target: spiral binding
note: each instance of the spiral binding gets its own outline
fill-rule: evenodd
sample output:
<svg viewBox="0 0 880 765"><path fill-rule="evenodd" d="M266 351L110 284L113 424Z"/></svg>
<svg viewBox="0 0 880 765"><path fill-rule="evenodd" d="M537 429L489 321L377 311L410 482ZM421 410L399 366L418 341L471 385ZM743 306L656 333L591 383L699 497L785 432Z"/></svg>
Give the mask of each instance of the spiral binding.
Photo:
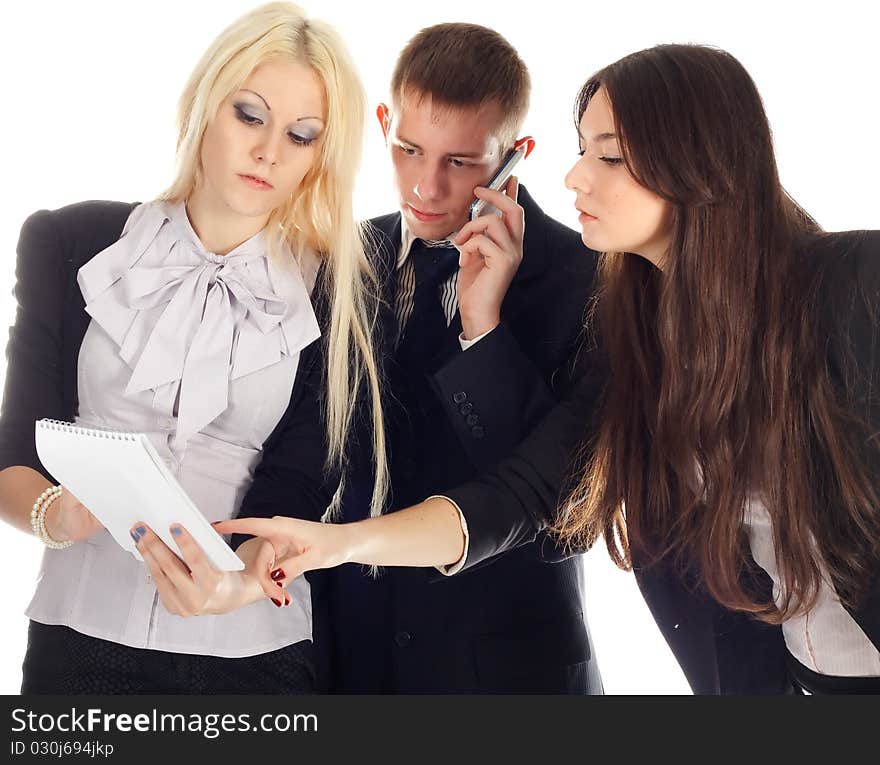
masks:
<svg viewBox="0 0 880 765"><path fill-rule="evenodd" d="M112 428L89 428L58 420L46 418L43 418L37 421L37 425L44 429L57 431L72 434L132 442L137 440L138 434L130 432L111 429Z"/></svg>

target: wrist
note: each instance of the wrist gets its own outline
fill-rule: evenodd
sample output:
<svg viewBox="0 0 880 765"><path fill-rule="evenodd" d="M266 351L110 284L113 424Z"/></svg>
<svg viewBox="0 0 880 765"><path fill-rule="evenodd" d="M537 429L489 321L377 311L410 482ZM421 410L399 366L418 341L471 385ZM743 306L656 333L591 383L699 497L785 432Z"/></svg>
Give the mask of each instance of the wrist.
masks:
<svg viewBox="0 0 880 765"><path fill-rule="evenodd" d="M60 498L50 504L44 515L44 524L47 533L51 539L59 543L69 542L71 539L70 535L64 527L61 514L62 502Z"/></svg>
<svg viewBox="0 0 880 765"><path fill-rule="evenodd" d="M500 314L490 314L486 315L469 317L462 314L462 334L464 339L470 341L495 329L500 323Z"/></svg>
<svg viewBox="0 0 880 765"><path fill-rule="evenodd" d="M377 535L370 533L370 519L360 521L335 525L339 531L340 537L339 553L340 563L356 563L373 565L376 552L376 541Z"/></svg>
<svg viewBox="0 0 880 765"><path fill-rule="evenodd" d="M205 605L204 613L217 615L227 613L266 598L264 590L256 576L246 571L224 572L223 577L216 591Z"/></svg>

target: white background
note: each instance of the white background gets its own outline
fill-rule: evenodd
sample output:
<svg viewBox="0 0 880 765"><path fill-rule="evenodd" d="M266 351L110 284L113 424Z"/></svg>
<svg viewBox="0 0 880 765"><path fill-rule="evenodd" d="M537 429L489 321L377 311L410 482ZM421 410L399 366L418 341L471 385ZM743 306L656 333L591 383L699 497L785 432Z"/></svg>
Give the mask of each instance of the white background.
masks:
<svg viewBox="0 0 880 765"><path fill-rule="evenodd" d="M471 21L495 27L515 45L532 71L534 96L525 131L537 137L537 150L518 173L547 212L576 227L572 196L561 183L578 146L572 123L572 102L579 86L594 70L632 51L663 42L701 42L725 48L741 60L759 85L774 129L782 181L790 192L828 229L880 228L877 40L871 2L739 2L629 1L516 3L506 0L430 3L381 1L308 0L308 11L335 24L349 44L367 88L370 110L387 96L387 84L397 52L420 27L444 21ZM30 212L87 199L147 200L159 193L171 180L175 134L173 125L177 96L202 51L224 26L256 3L227 0L185 0L44 2L20 6L4 3L0 24L3 30L0 141L0 324L11 322L14 251L20 225ZM587 610L608 693L685 693L689 690L629 576L612 568L601 544L586 556ZM0 524L0 693L17 693L27 626L22 614L34 587L41 548L37 541ZM394 210L390 173L377 124L369 121L363 166L355 208L364 217Z"/></svg>

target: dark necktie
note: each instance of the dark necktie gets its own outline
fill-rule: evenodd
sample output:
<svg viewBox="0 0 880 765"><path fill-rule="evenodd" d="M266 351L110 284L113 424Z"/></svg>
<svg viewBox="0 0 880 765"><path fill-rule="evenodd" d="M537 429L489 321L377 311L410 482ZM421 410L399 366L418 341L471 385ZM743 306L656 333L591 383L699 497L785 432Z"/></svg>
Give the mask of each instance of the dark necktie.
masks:
<svg viewBox="0 0 880 765"><path fill-rule="evenodd" d="M457 270L459 253L454 247L430 247L420 240L415 240L409 253L415 274L415 287L411 316L400 329L400 337L390 375L393 404L389 410L389 425L391 433L391 448L392 504L399 507L420 500L420 478L424 467L425 455L429 450L438 403L430 382L430 376L440 359L447 357L452 342L457 343L450 335L440 296L440 287Z"/></svg>
<svg viewBox="0 0 880 765"><path fill-rule="evenodd" d="M440 298L440 288L458 268L459 252L452 246L428 246L420 239L415 239L409 255L412 261L415 274L415 290L413 298L413 310L407 323L402 327L396 356L400 364L411 372L424 372L430 359L440 352L448 327L447 319Z"/></svg>

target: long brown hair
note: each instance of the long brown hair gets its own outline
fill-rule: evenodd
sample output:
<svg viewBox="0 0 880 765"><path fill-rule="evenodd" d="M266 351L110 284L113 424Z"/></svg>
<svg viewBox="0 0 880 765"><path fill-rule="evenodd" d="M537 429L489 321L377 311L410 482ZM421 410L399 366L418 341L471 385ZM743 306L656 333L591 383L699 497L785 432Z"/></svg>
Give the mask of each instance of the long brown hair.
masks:
<svg viewBox="0 0 880 765"><path fill-rule="evenodd" d="M640 565L665 558L700 581L720 603L776 623L813 604L825 569L845 604L856 605L880 550L877 498L867 468L865 426L853 415L848 392L833 384L818 318L825 270L805 255L805 242L821 237L817 224L786 194L779 181L768 120L753 80L734 57L720 50L695 45L664 45L635 53L599 71L584 84L575 105L578 123L593 95L602 87L611 104L625 166L638 182L668 202L671 209L671 246L662 272L638 255L606 252L601 262L601 287L594 314L610 370L596 431L583 448L582 466L556 529L568 543L588 547L603 535L613 560L622 568L631 568L633 551ZM779 605L756 591L743 514L754 497L767 506L784 586Z"/></svg>

